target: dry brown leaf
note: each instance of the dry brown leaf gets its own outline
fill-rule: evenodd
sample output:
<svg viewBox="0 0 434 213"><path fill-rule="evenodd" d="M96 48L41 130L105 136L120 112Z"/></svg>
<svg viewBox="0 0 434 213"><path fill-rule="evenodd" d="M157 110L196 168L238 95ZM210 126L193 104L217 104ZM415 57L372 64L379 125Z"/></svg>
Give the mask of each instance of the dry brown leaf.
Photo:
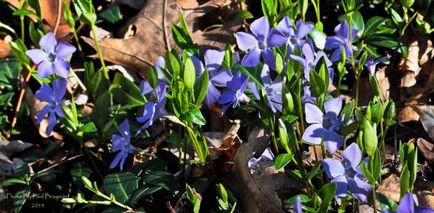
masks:
<svg viewBox="0 0 434 213"><path fill-rule="evenodd" d="M4 58L9 55L10 51L10 47L8 43L7 44L4 40L0 40L0 58Z"/></svg>
<svg viewBox="0 0 434 213"><path fill-rule="evenodd" d="M433 140L434 142L434 105L422 105L414 107L416 111L420 116L420 120L424 128L428 134L432 141Z"/></svg>
<svg viewBox="0 0 434 213"><path fill-rule="evenodd" d="M378 192L389 198L390 198L396 202L399 202L400 198L400 181L399 177L395 174L392 174L383 180L377 190L377 192Z"/></svg>
<svg viewBox="0 0 434 213"><path fill-rule="evenodd" d="M434 162L434 144L431 143L422 138L418 138L417 141L417 145L419 148L421 152L427 161Z"/></svg>
<svg viewBox="0 0 434 213"><path fill-rule="evenodd" d="M21 6L24 2L24 0L6 0L6 2L7 2L12 5L12 6L16 8L20 8ZM37 17L33 16L30 16L30 17L33 22L37 22ZM34 8L33 8L29 6L27 9L32 12L35 12Z"/></svg>
<svg viewBox="0 0 434 213"><path fill-rule="evenodd" d="M136 17L132 18L120 32L119 38L125 38L125 34L129 35L127 39L110 38L101 40L100 45L102 49L104 59L111 62L122 65L128 69L140 72L145 73L148 66L154 63L158 57L164 55L167 45L173 48L175 44L171 37L171 28L172 24L177 23L179 14L182 10L181 6L177 0L169 0L165 1L159 0L148 0L142 9ZM200 48L223 48L225 44L229 43L234 40L232 35L239 27L241 23L229 23L220 28L214 29L206 32L202 32L200 24L209 24L206 19L212 17L216 19L218 16L215 11L230 13L239 9L227 3L228 2L232 3L236 1L231 1L211 1L196 8L184 11L185 16L194 41L198 44ZM83 37L84 41L94 47L94 43L92 39ZM128 30L133 25L135 29L135 34L131 37ZM208 17L205 14L213 14Z"/></svg>
<svg viewBox="0 0 434 213"><path fill-rule="evenodd" d="M51 32L53 31L56 25L57 18L58 14L58 7L59 2L63 2L64 1L52 0L39 0L39 4L43 20L45 20L44 29ZM67 39L67 38L71 31L71 28L66 23L63 14L63 7L60 13L60 20L56 35L57 39Z"/></svg>
<svg viewBox="0 0 434 213"><path fill-rule="evenodd" d="M419 205L419 206L423 206L427 207L434 208L434 182L432 181L428 182L422 181L417 181L416 180L414 194L415 192L417 199L418 197Z"/></svg>

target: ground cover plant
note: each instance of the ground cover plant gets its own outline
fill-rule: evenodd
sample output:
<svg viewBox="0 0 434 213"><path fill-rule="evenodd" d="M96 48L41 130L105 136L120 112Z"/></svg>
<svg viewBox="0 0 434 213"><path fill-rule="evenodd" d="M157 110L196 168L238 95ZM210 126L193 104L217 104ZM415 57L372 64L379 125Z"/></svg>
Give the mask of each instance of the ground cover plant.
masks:
<svg viewBox="0 0 434 213"><path fill-rule="evenodd" d="M434 109L432 102L434 87L432 32L434 4L429 0L372 1L350 0L335 1L303 0L218 0L206 1L184 0L105 1L79 0L8 0L0 2L0 127L0 210L7 212L48 211L53 212L369 212L434 212L434 180L432 170L434 159Z"/></svg>

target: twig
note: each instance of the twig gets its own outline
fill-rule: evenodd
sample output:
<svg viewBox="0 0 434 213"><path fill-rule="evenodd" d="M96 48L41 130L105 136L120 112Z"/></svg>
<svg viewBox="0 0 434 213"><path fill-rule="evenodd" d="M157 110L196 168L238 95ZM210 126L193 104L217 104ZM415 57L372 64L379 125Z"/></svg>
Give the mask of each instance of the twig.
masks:
<svg viewBox="0 0 434 213"><path fill-rule="evenodd" d="M171 49L170 44L167 33L166 24L166 12L167 4L167 0L164 0L163 11L163 18L162 22L164 35L164 38L166 49L169 50Z"/></svg>
<svg viewBox="0 0 434 213"><path fill-rule="evenodd" d="M64 163L75 159L80 157L84 155L85 154L79 154L74 156L73 156L64 160L58 162L42 170L38 171L35 175L43 173Z"/></svg>
<svg viewBox="0 0 434 213"><path fill-rule="evenodd" d="M62 0L58 0L58 7L56 20L53 32L54 35L56 36L58 28L60 24L61 15L63 14L61 14L62 8Z"/></svg>
<svg viewBox="0 0 434 213"><path fill-rule="evenodd" d="M12 130L15 126L17 122L17 118L19 110L21 106L25 93L25 85L29 80L31 76L31 72L29 71L28 71L24 79L22 79L20 92L18 100L14 111L14 115L13 119L11 123L11 128ZM9 138L10 134L8 133L7 137Z"/></svg>

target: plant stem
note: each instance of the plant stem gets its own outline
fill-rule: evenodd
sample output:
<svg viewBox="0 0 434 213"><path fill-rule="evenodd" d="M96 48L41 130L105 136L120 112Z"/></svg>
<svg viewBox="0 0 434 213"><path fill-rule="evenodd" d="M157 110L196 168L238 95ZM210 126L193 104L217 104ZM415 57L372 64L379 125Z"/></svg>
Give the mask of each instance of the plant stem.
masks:
<svg viewBox="0 0 434 213"><path fill-rule="evenodd" d="M98 56L103 69L104 75L107 78L105 79L109 79L108 72L103 58L102 51L100 47L99 42L97 39L96 30L95 31L95 26L93 23L91 26L92 36L93 34L93 39L95 43L95 46L97 53Z"/></svg>
<svg viewBox="0 0 434 213"><path fill-rule="evenodd" d="M77 47L80 53L82 52L82 48L80 44L78 36L76 31L75 28L72 28L72 31L75 42L76 40Z"/></svg>
<svg viewBox="0 0 434 213"><path fill-rule="evenodd" d="M20 16L21 33L21 39L23 42L24 44L25 35L25 31L24 20L24 16Z"/></svg>
<svg viewBox="0 0 434 213"><path fill-rule="evenodd" d="M97 192L96 194L101 197L112 202L114 204L124 209L126 209L130 211L132 211L134 210L130 207L123 204L119 202L114 199L112 199L106 195L98 191Z"/></svg>
<svg viewBox="0 0 434 213"><path fill-rule="evenodd" d="M271 116L269 117L270 127L271 129L270 134L272 138L273 144L276 154L280 153L279 152L278 144L277 141L275 133L274 121L273 116Z"/></svg>

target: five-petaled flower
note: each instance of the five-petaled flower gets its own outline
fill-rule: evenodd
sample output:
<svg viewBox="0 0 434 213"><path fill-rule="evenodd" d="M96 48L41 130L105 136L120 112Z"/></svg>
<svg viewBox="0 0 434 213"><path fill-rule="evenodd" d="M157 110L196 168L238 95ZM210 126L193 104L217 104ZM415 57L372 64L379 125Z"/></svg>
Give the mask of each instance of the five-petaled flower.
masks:
<svg viewBox="0 0 434 213"><path fill-rule="evenodd" d="M144 107L142 116L136 117L136 121L140 123L144 123L137 133L138 134L142 130L147 128L152 125L154 121L166 115L168 113L165 111L166 95L166 88L167 90L166 82L160 81L155 89L155 90L151 87L147 81L141 81L141 89L142 95L147 95L145 94L153 93L154 98L156 98L156 101L148 101Z"/></svg>
<svg viewBox="0 0 434 213"><path fill-rule="evenodd" d="M224 113L231 105L233 109L234 108L238 105L239 102L244 103L249 101L249 98L244 93L245 90L248 83L248 76L244 75L239 72L238 73L234 75L231 81L227 83L227 87L226 88L222 94L218 103L224 107L222 109Z"/></svg>
<svg viewBox="0 0 434 213"><path fill-rule="evenodd" d="M114 159L112 161L110 165L110 169L114 169L118 164L121 170L123 170L123 166L128 155L134 152L136 148L132 145L130 143L130 139L131 139L129 127L128 119L125 119L120 125L118 130L120 134L113 134L112 137L112 152L118 152Z"/></svg>
<svg viewBox="0 0 434 213"><path fill-rule="evenodd" d="M323 141L328 152L332 154L343 145L344 138L340 135L338 133L343 125L342 120L339 116L342 106L342 97L338 97L332 99L325 102L324 107L326 112L325 114L316 106L310 103L306 103L305 106L306 122L312 125L307 127L302 137L303 140L308 143L314 145L319 145Z"/></svg>
<svg viewBox="0 0 434 213"><path fill-rule="evenodd" d="M286 42L289 47L288 53L292 52L296 47L301 48L304 44L306 42L304 38L310 32L311 32L314 27L315 26L313 24L299 21L296 22L296 29L294 29L294 27L289 17L285 16L278 24L277 29L279 32L283 33L286 38L287 38L287 42ZM272 31L271 34L273 35L276 31Z"/></svg>
<svg viewBox="0 0 434 213"><path fill-rule="evenodd" d="M57 117L63 117L64 113L62 109L62 105L64 102L63 98L66 92L66 88L67 82L63 79L57 79L52 82L52 86L49 84L43 84L37 92L36 90L35 97L40 100L48 103L44 107L36 116L36 124L40 124L43 119L48 113L48 125L46 129L47 134L50 135L53 129L57 122Z"/></svg>
<svg viewBox="0 0 434 213"><path fill-rule="evenodd" d="M221 93L217 87L226 87L227 83L232 79L232 74L229 69L220 67L223 62L225 53L223 51L211 50L207 50L204 57L205 61L205 66L209 72L209 80L205 102L208 108L210 108L220 99Z"/></svg>
<svg viewBox="0 0 434 213"><path fill-rule="evenodd" d="M268 65L264 64L263 68L261 72L261 78L264 85L265 90L269 107L274 113L278 111L281 112L282 110L282 81L280 77L278 77L273 81L272 82L270 71Z"/></svg>
<svg viewBox="0 0 434 213"><path fill-rule="evenodd" d="M359 165L362 161L362 153L359 147L356 143L353 143L345 149L342 153L342 161L336 159L330 158L325 158L322 162L326 175L330 178L332 183L335 183L337 187L335 196L339 197L345 197L348 190L360 201L365 202L368 196L371 189L370 184L364 181L365 178L361 170Z"/></svg>
<svg viewBox="0 0 434 213"><path fill-rule="evenodd" d="M418 202L417 198L412 194L409 192L407 192L401 199L399 204L396 210L396 213L434 213L434 210L428 207L425 207L417 206ZM384 210L381 212L386 213L393 213L393 211L388 210ZM415 206L416 203L416 208Z"/></svg>
<svg viewBox="0 0 434 213"><path fill-rule="evenodd" d="M38 65L38 76L41 78L45 78L53 74L55 74L63 78L67 78L69 75L70 67L70 63L66 59L70 56L75 52L76 48L69 44L61 41L57 41L53 33L50 32L43 36L39 42L41 49L33 49L26 51L27 56L29 56L33 62Z"/></svg>
<svg viewBox="0 0 434 213"><path fill-rule="evenodd" d="M310 71L315 69L316 66L320 59L323 58L326 64L326 65L329 69L329 75L330 79L333 79L333 68L329 68L333 65L327 56L323 51L314 52L312 45L307 42L303 44L302 49L301 48L304 57L299 56L295 55L290 55L291 58L298 62L302 64L304 69L304 78L309 81L310 79Z"/></svg>
<svg viewBox="0 0 434 213"><path fill-rule="evenodd" d="M264 16L252 22L250 26L250 29L253 34L243 32L239 32L235 34L236 41L239 48L244 51L248 51L246 55L242 58L241 64L246 67L255 67L259 64L261 55L265 62L270 68L274 69L275 65L273 49L272 51L271 47L280 46L286 43L287 39L283 34L276 30L272 33L270 33L270 25L268 19Z"/></svg>
<svg viewBox="0 0 434 213"><path fill-rule="evenodd" d="M349 30L349 26L346 20L340 24L336 26L335 30L336 36L331 36L327 37L325 48L327 50L333 50L332 57L331 55L330 59L332 62L336 62L340 60L342 57L342 50L344 49L347 58L351 58L353 54L352 44L353 38L355 38L358 32L356 29L352 29L352 32L350 36Z"/></svg>

